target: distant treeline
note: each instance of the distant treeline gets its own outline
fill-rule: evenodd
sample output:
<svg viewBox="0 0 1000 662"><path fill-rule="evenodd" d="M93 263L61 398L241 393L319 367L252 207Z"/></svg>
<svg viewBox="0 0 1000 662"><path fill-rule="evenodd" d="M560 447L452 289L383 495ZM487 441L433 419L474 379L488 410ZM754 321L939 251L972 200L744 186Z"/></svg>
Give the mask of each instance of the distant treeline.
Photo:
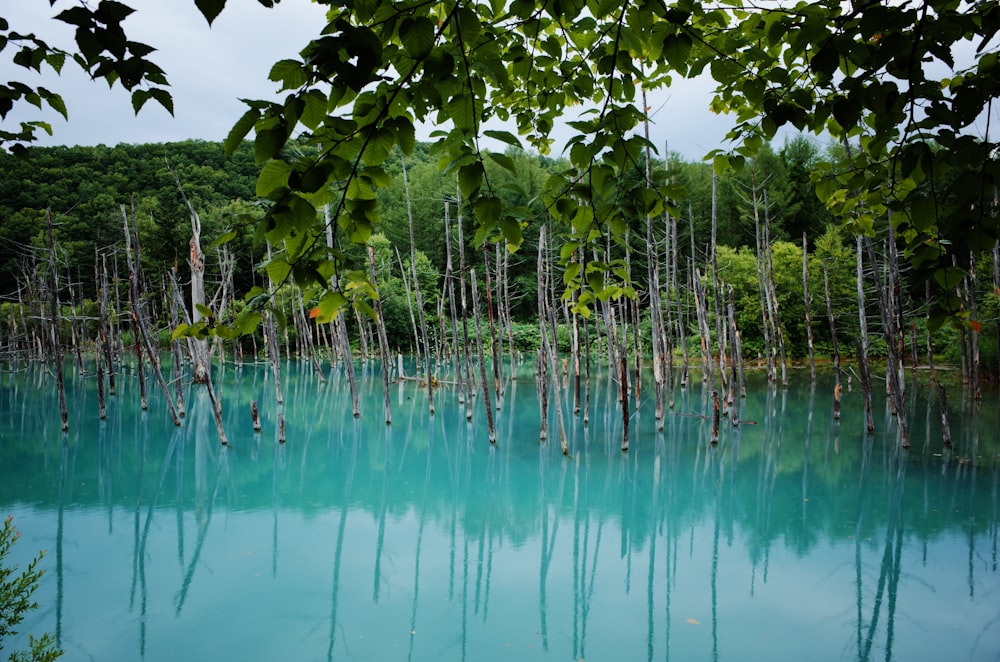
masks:
<svg viewBox="0 0 1000 662"><path fill-rule="evenodd" d="M55 243L66 282L76 285L75 298L95 299L95 254L111 254L123 243L122 205L135 210L144 274L155 285L176 265L182 280L186 279L190 217L177 183L203 220L202 241L208 254L207 277L220 272L210 243L234 229L237 237L226 245L234 258L233 287L237 298L266 279L259 267L267 255L253 220L264 215L254 193L258 171L250 142L225 159L221 143L188 141L168 144L31 148L27 160L0 153L0 295L8 305L15 303L31 270L33 252L47 247L46 209L52 213ZM710 164L673 155L657 164L676 187L675 215L678 291L670 294L682 309L690 294L684 285L697 270L706 275L715 217L718 277L733 288L739 328L748 358L762 350L763 318L758 272L757 224L767 222L771 265L789 355L802 358L807 352L809 318L818 356L829 355L831 333L824 294L823 264L827 272L838 332L851 339L859 331L854 239L843 235L814 193L808 174L820 160L836 159L838 147L824 147L799 136L762 153L739 174L716 179ZM409 270L410 215L413 221L419 279L430 327L437 326L446 262L444 223L448 220L453 239L462 220L467 264L482 279L484 259L497 260L492 244L474 246L475 223L470 212L457 206L455 178L441 172L429 146L420 144L405 162L411 198L407 204L399 155L385 165L393 183L379 190L382 222L374 239L383 312L391 346L407 351L415 343L409 316L413 300L403 280L403 268ZM540 194L543 181L566 165L558 159L508 150L515 172L500 167L488 171L490 183L505 201L530 210L520 250L509 257L504 275L512 323L538 324L536 263L539 229L550 222ZM631 239L631 276L642 309L648 304L646 260L652 249L646 242L645 219L636 219ZM924 353L924 285L905 286L901 295L911 337ZM983 263L977 319L983 325L997 320L997 293L991 283L992 264ZM958 362L961 331L946 329L933 338L933 351ZM996 372L996 338L983 328L981 363L986 374ZM367 255L361 246L337 246L355 259L358 269L367 269ZM810 298L807 317L803 286L803 245L808 252L805 271ZM662 242L671 223L657 221L653 244ZM698 335L693 313L684 322ZM877 332L870 353L880 353ZM752 202L763 190L766 204ZM611 253L624 254L622 246L611 246ZM878 327L877 311L871 312L872 323ZM558 243L558 227L550 234ZM123 257L118 276L125 273Z"/></svg>

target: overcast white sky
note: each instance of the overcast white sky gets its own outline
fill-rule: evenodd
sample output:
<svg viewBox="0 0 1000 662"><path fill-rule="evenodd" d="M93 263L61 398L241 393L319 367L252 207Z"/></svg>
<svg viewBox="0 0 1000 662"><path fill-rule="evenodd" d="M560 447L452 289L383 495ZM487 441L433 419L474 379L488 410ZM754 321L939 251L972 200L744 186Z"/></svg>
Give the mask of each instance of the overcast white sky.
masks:
<svg viewBox="0 0 1000 662"><path fill-rule="evenodd" d="M133 114L129 95L118 86L110 90L105 83L92 81L73 63L68 62L61 76L46 75L42 78L9 62L13 54L10 45L0 58L0 81L18 80L33 85L41 84L63 95L69 109L69 122L57 114L21 104L2 122L5 128L17 128L19 121L42 119L51 122L55 134L51 138L43 133L38 145L83 145L162 142L195 139L221 141L245 109L239 98L274 98L278 86L266 79L271 64L280 59L297 57L298 52L325 24L323 8L306 0L284 0L273 9L266 9L253 0L231 0L210 29L191 0L135 0L129 4L138 10L124 24L130 39L147 43L160 49L150 57L168 73L176 110L173 118L152 99L137 117ZM665 145L689 159L699 159L707 152L720 146L732 120L708 112L710 81L694 82L684 81L664 95L649 98L655 112L651 138L655 145ZM75 4L76 0L60 0L51 8L47 0L0 0L0 15L8 20L12 31L34 33L52 45L73 48L72 27L50 17Z"/></svg>

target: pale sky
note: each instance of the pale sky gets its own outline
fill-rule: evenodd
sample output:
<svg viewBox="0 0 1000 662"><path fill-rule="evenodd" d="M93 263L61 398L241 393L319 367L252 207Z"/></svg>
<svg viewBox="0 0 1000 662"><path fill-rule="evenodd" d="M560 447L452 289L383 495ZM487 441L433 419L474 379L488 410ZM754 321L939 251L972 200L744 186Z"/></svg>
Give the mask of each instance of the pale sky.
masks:
<svg viewBox="0 0 1000 662"><path fill-rule="evenodd" d="M48 73L43 77L9 63L14 51L10 45L0 56L0 81L16 80L32 85L42 85L62 95L69 109L69 122L51 111L41 112L28 104L17 105L0 126L14 130L20 121L43 119L51 124L55 135L40 134L39 145L82 145L165 142L192 139L222 141L245 109L239 98L277 99L277 84L266 80L271 64L282 58L296 58L299 50L318 34L325 23L323 8L305 0L284 0L270 10L251 0L231 0L210 29L192 0L134 0L128 4L138 10L123 23L130 38L159 48L149 58L167 72L176 109L173 117L151 99L137 117L133 114L129 95L119 85L110 90L105 83L92 81L73 63L68 61L60 77ZM721 146L733 119L709 113L711 81L683 81L667 92L649 98L654 112L651 141L661 149L665 143L688 159L698 160L711 150ZM72 27L50 17L75 4L75 0L58 0L52 8L47 0L0 0L0 15L7 19L13 32L34 33L52 45L73 48ZM557 156L562 147L556 144L552 153Z"/></svg>

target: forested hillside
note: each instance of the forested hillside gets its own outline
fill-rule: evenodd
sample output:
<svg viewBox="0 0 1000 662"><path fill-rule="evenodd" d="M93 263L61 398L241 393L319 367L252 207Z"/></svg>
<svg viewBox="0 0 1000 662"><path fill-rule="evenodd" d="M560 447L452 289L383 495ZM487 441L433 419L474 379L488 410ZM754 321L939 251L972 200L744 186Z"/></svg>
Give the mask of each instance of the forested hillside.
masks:
<svg viewBox="0 0 1000 662"><path fill-rule="evenodd" d="M125 276L123 209L137 220L143 272L152 283L166 284L165 274L176 265L183 282L189 278L190 215L179 187L201 217L203 245L235 236L224 244L233 262L233 299L268 281L260 266L268 250L261 236L255 186L259 171L249 142L225 159L221 143L191 141L167 144L31 148L27 159L0 154L0 292L8 303L18 302L46 244L46 210L51 210L55 242L65 285L78 300L95 300L96 257L112 258L112 272ZM733 289L736 319L749 357L765 353L766 318L760 286L761 225L766 225L770 268L789 358L806 358L811 330L820 357L831 355L831 334L824 292L824 264L837 330L849 338L860 332L854 241L839 231L815 194L808 174L822 160L836 160L841 150L822 147L801 137L774 148L766 148L741 171L716 178L710 165L673 156L655 163L654 172L675 187L677 215L652 222L653 245L647 241L644 219L636 215L629 231L629 254L619 245L609 245L609 259L628 261L628 280L646 317L649 304L647 265L651 247L665 252L670 228L673 272L679 314L693 343L699 330L688 282L711 273L711 245L715 239L718 278ZM501 275L512 321L532 328L510 338L524 350L538 345L538 236L549 217L540 192L546 180L566 166L561 160L508 150L508 168L494 167L488 176L507 206L521 208L523 243L515 253L495 248L503 235L475 237L476 223L467 209L457 204L460 197L454 176L443 173L428 145L419 144L405 162L397 152L384 165L391 183L378 190L382 218L368 244L373 247L378 269L376 276L390 346L406 351L414 348L416 319L410 317L415 299L409 283L411 221L424 306L432 328L441 327L447 263L445 221L455 249L461 218L466 273L474 268L483 280L483 265ZM924 353L925 286L905 286L901 296L911 337L907 342ZM335 249L344 253L355 270L367 271L369 261L362 248L334 230ZM996 295L987 277L982 281L977 323L996 322ZM962 331L945 328L932 342L937 351L958 362ZM207 249L208 282L218 281L222 255L216 247ZM988 335L981 360L987 373L995 371L995 344ZM807 316L803 285L803 245L808 250L805 269L809 300ZM170 328L166 304L158 307L160 328ZM884 343L875 332L869 353L878 356ZM565 272L558 272L552 292L562 295ZM872 290L877 274L869 274L868 305L877 306ZM989 274L993 266L984 260L979 272ZM841 350L852 355L856 347L850 341ZM557 235L549 250L563 250ZM877 331L880 323L874 310L871 321ZM315 305L306 292L305 308Z"/></svg>

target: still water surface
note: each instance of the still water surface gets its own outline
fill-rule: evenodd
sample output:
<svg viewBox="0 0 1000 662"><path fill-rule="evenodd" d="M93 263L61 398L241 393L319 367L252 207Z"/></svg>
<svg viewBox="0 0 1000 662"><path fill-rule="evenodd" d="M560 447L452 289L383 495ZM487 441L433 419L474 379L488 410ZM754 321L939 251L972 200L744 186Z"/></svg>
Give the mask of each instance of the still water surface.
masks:
<svg viewBox="0 0 1000 662"><path fill-rule="evenodd" d="M0 376L0 515L13 515L22 535L14 556L23 565L37 549L47 549L38 610L23 623L22 632L53 631L70 660L736 660L1000 660L1000 571L998 567L998 404L993 392L977 408L955 386L950 395L953 452L942 449L938 402L925 383L908 393L913 450L900 452L883 398L876 401L877 434L866 436L859 390L845 393L843 420L832 421L829 378L813 385L800 373L785 392L753 378L738 430L724 424L719 446L708 445L707 397L698 386L675 394L676 406L659 433L648 401L634 417L631 452L620 453L621 424L613 388L604 377L595 382L589 426L566 410L572 458L561 456L556 432L539 445L537 399L529 365L509 387L497 417L499 444L491 449L479 401L469 423L452 386L436 391L436 415L428 416L426 396L412 380L393 385L393 425L384 426L378 363L361 367L362 418L352 419L345 378L336 371L322 384L307 365L289 364L284 374L288 443L275 444L274 387L264 367L227 368L217 375L231 446L220 448L207 401L191 390L184 427L174 429L157 393L150 392L150 411L140 412L133 376L122 376L106 422L99 422L93 377L75 377L69 387L71 432L60 433L56 393L49 376L36 368ZM260 401L265 432L252 433L249 401Z"/></svg>

